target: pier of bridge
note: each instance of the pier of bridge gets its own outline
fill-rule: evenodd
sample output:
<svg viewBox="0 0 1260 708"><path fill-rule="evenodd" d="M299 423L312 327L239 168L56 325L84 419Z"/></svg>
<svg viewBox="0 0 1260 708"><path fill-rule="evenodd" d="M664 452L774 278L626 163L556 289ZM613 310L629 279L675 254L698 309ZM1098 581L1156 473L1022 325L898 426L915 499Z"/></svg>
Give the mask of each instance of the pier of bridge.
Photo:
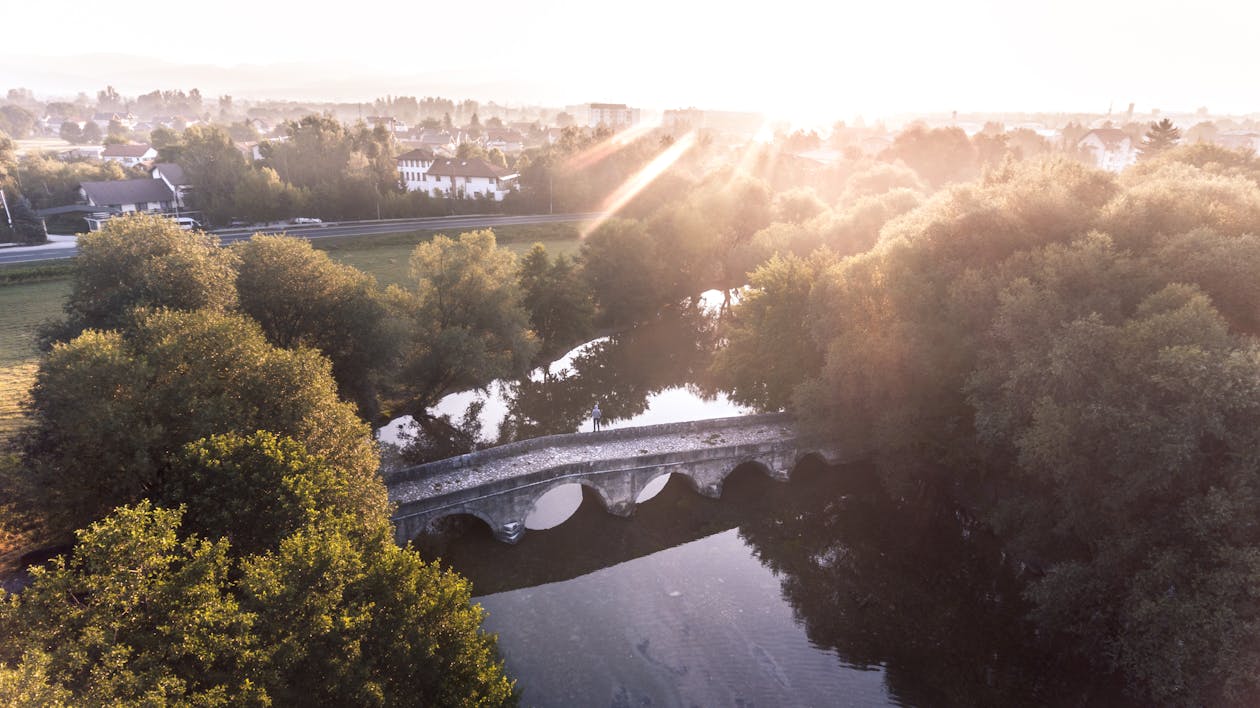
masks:
<svg viewBox="0 0 1260 708"><path fill-rule="evenodd" d="M630 516L643 489L658 476L672 473L682 475L700 495L720 497L724 480L735 468L752 462L776 480L786 481L794 467L807 456L816 455L828 463L840 462L839 451L823 446L803 444L792 417L779 413L550 436L526 440L401 470L386 477L390 496L397 506L394 517L397 541L404 544L444 517L468 513L486 522L499 540L514 544L525 532L525 520L543 494L559 486L576 483L593 489L609 513Z"/></svg>

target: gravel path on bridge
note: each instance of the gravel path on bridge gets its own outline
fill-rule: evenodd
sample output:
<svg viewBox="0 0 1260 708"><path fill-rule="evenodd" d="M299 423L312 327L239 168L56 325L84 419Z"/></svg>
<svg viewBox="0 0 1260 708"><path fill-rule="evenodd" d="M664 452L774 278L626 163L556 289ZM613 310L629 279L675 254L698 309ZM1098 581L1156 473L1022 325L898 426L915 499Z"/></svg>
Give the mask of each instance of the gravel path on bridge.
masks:
<svg viewBox="0 0 1260 708"><path fill-rule="evenodd" d="M750 423L750 417L728 419L729 425L691 431L659 431L671 425L651 426L596 433L583 433L552 436L540 440L555 440L551 445L509 456L494 456L495 448L464 456L467 462L465 466L441 471L431 475L425 474L424 467L448 468L454 460L434 462L414 469L420 478L388 482L390 499L399 503L412 502L557 466L590 461L632 458L676 452L685 452L708 447L769 443L798 437L792 424L781 418L766 423ZM642 430L642 436L625 436L630 430Z"/></svg>

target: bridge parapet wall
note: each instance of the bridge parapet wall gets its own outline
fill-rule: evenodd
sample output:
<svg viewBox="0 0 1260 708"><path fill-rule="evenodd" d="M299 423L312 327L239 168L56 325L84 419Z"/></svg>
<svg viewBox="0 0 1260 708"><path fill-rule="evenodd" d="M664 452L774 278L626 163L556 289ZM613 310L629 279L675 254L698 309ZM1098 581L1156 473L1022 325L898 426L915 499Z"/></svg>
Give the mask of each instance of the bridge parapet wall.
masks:
<svg viewBox="0 0 1260 708"><path fill-rule="evenodd" d="M386 485L431 477L547 448L599 445L599 443L667 435L678 435L719 430L727 430L772 424L791 424L795 419L788 413L763 414L625 428L588 433L574 433L546 436L519 441L395 471L385 476Z"/></svg>

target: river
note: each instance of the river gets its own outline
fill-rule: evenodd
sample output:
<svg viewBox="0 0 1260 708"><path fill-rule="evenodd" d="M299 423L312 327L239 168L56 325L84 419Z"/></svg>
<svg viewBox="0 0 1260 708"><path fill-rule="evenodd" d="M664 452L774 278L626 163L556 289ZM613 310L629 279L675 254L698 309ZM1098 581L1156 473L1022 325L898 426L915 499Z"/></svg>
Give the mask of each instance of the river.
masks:
<svg viewBox="0 0 1260 708"><path fill-rule="evenodd" d="M911 504L886 498L871 467L817 464L799 466L790 483L774 482L750 465L733 471L719 500L704 498L670 475L644 492L630 520L608 515L592 493L572 484L546 494L525 522L530 530L516 546L498 543L484 524L470 519L416 542L422 554L450 565L470 579L526 706L767 706L1122 705L1114 689L1044 642L1026 621L1020 573L989 532L944 502ZM482 439L500 442L586 428L592 403L599 401L611 427L747 413L711 385L704 373L717 338L710 313L683 310L626 333L588 343L530 377L451 398L438 411L458 417L470 402L483 401L479 423Z"/></svg>

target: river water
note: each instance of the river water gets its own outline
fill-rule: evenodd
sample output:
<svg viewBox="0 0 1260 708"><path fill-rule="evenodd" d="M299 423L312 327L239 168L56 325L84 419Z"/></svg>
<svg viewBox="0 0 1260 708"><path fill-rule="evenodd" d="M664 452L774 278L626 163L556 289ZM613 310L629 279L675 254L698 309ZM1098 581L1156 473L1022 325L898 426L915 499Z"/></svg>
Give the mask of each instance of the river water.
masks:
<svg viewBox="0 0 1260 708"><path fill-rule="evenodd" d="M951 506L940 502L911 504L886 498L869 466L826 467L819 463L799 466L790 483L774 482L750 465L733 471L719 500L701 497L674 476L663 476L643 494L630 520L607 514L594 494L574 484L546 494L526 521L529 530L516 546L496 542L485 525L470 518L416 542L423 556L440 559L469 578L526 706L759 706L1118 705L1116 692L1041 640L1024 618L1023 582L995 539ZM485 440L500 442L586 428L592 403L599 401L611 427L747 413L709 383L704 372L717 339L711 316L698 310L677 312L618 336L593 341L519 382L497 382L487 391L449 397L441 411L458 417L471 400L484 401L479 424Z"/></svg>

